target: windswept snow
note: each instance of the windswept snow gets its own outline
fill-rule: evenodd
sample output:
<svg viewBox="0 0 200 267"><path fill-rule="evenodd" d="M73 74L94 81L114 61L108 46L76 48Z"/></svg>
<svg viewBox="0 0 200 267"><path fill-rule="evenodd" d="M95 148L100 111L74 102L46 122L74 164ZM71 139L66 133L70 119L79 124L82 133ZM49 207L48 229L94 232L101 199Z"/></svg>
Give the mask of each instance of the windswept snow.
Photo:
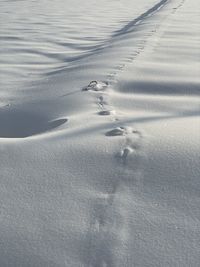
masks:
<svg viewBox="0 0 200 267"><path fill-rule="evenodd" d="M4 0L1 4L2 21L9 14L9 23L1 28L3 47L3 55L0 60L3 78L0 95L0 258L0 267L28 267L65 266L74 267L158 267L164 266L198 267L200 262L200 122L199 118L200 112L199 90L200 80L200 48L199 5L198 0L150 0L95 1L91 0L87 2L55 0L52 4L48 1L10 1ZM31 44L31 50L27 46L29 40Z"/></svg>

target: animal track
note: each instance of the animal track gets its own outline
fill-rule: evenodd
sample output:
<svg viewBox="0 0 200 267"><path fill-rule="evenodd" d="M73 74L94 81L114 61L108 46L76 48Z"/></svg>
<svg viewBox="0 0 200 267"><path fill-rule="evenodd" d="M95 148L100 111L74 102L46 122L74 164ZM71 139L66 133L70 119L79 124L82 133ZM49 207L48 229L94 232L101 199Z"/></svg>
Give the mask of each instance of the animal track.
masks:
<svg viewBox="0 0 200 267"><path fill-rule="evenodd" d="M105 133L106 136L124 136L128 134L134 133L135 134L141 134L138 131L134 130L133 131L131 127L124 127L120 126L122 127L118 127Z"/></svg>
<svg viewBox="0 0 200 267"><path fill-rule="evenodd" d="M122 161L124 165L125 164L129 155L133 153L134 150L130 147L126 146L128 147L125 147L121 152L120 150L119 157Z"/></svg>
<svg viewBox="0 0 200 267"><path fill-rule="evenodd" d="M114 129L107 132L106 133L105 135L108 136L122 136L126 134L125 128L121 127L118 127Z"/></svg>
<svg viewBox="0 0 200 267"><path fill-rule="evenodd" d="M130 193L130 197L139 190L141 192L143 188L143 166L145 158L146 157L142 150L143 138L143 133L136 129L132 129L131 127L126 127L122 125L105 132L105 136L112 138L119 136L120 148L114 157L115 168L113 172L114 175L110 179L109 189L106 187L107 199L97 199L96 204L92 206L92 211L91 222L89 230L89 236L90 252L87 258L92 257L86 265L93 266L110 267L114 266L114 257L110 248L117 244L113 229L117 231L117 236L127 220L119 219L118 216L118 212L120 215L120 209L117 201L120 199L120 203L125 205L122 199L122 192L127 195ZM160 24L156 25L152 25L150 31L144 36L145 40L140 41L137 45L137 50L129 54L129 57L124 59L107 77L108 82L100 81L91 81L88 86L82 89L84 91L91 91L96 92L96 102L98 109L97 114L101 116L106 116L113 115L112 118L120 121L121 117L118 118L107 99L107 92L106 90L111 83L112 87L117 81L116 77L120 71L122 71L126 68L128 64L132 62L144 52L146 44L151 36L158 35ZM152 11L145 15L150 17L154 14ZM138 20L135 25L140 24L144 21ZM127 216L122 213L122 218ZM163 8L161 4L159 8ZM164 3L166 1L160 1ZM115 224L118 226L115 228ZM123 249L122 246L119 247Z"/></svg>
<svg viewBox="0 0 200 267"><path fill-rule="evenodd" d="M119 177L123 177L123 179L127 180L126 177L131 176L133 175L135 170L137 170L140 165L140 158L141 160L140 154L141 153L137 151L140 149L143 136L141 132L137 130L130 127L118 127L108 132L104 135L111 137L112 136L124 136L125 138L125 143L122 148L120 152L116 154L117 161L118 160L119 160L118 164L122 164L122 172Z"/></svg>
<svg viewBox="0 0 200 267"><path fill-rule="evenodd" d="M101 91L105 90L108 85L108 82L100 81L93 80L95 81L91 81L87 86L82 89L82 91Z"/></svg>
<svg viewBox="0 0 200 267"><path fill-rule="evenodd" d="M98 99L98 104L101 109L105 109L105 105L108 105L106 101L105 101L103 96L100 96Z"/></svg>
<svg viewBox="0 0 200 267"><path fill-rule="evenodd" d="M98 114L102 116L107 116L115 113L114 112L113 110L103 110L98 113Z"/></svg>
<svg viewBox="0 0 200 267"><path fill-rule="evenodd" d="M130 153L131 154L133 151L133 149L131 147L125 147L121 152L121 158L126 159Z"/></svg>

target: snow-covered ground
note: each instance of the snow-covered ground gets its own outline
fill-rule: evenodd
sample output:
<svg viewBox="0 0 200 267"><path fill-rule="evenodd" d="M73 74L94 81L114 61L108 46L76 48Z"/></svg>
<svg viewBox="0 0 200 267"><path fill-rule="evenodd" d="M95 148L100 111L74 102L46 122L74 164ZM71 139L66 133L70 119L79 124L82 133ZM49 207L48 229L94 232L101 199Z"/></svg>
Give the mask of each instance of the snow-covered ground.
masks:
<svg viewBox="0 0 200 267"><path fill-rule="evenodd" d="M1 31L2 44L0 48L3 53L1 58L0 125L0 266L23 267L65 267L156 267L167 266L196 267L200 265L200 106L199 96L200 90L200 4L198 0L144 0L98 1L90 0L85 3L78 1L55 0L51 6L50 1L44 0L39 4L35 1L2 1L0 11L3 24ZM9 23L4 23L9 13Z"/></svg>

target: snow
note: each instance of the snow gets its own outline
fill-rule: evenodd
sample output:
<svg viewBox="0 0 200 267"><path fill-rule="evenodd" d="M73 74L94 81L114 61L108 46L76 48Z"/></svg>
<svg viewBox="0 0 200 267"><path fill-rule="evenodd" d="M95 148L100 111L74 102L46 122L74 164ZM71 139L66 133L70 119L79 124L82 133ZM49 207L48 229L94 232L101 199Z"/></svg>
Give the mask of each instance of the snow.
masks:
<svg viewBox="0 0 200 267"><path fill-rule="evenodd" d="M94 267L170 266L193 267L199 266L200 258L200 167L200 123L199 116L200 112L199 89L200 80L199 27L199 4L197 0L118 1L100 2L91 10L89 1L77 10L77 5L68 0L70 13L77 14L77 19L67 18L74 37L66 34L61 37L67 40L78 38L89 43L90 49L83 48L84 57L77 52L75 60L65 59L58 65L57 56L42 77L26 79L14 85L26 68L22 61L16 75L11 75L17 63L4 69L5 76L0 93L0 260L0 266L41 267L45 266ZM85 37L81 14L87 22L95 21ZM54 3L57 9L61 3L65 6L64 2L60 0ZM23 18L25 7L16 16ZM89 36L97 38L97 42L90 41ZM13 3L4 1L9 9ZM37 68L30 61L29 68ZM9 76L9 87L6 80ZM23 58L23 53L17 55Z"/></svg>

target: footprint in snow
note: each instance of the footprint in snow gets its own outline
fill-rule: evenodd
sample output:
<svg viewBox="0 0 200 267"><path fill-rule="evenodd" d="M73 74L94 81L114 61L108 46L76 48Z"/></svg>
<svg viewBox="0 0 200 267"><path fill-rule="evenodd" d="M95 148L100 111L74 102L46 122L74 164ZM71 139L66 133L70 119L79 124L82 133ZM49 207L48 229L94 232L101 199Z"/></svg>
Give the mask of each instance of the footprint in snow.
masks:
<svg viewBox="0 0 200 267"><path fill-rule="evenodd" d="M103 96L100 96L98 99L98 104L100 108L104 109L105 105L108 105L107 100L106 102Z"/></svg>
<svg viewBox="0 0 200 267"><path fill-rule="evenodd" d="M124 136L128 134L134 133L134 134L138 133L137 134L139 133L137 132L130 127L118 127L105 133L106 136Z"/></svg>
<svg viewBox="0 0 200 267"><path fill-rule="evenodd" d="M93 80L95 81L91 81L87 86L82 89L82 91L101 91L105 90L108 85L108 82L103 81L99 81Z"/></svg>
<svg viewBox="0 0 200 267"><path fill-rule="evenodd" d="M104 111L100 111L98 114L102 116L104 116L111 115L111 111L107 110L102 110Z"/></svg>
<svg viewBox="0 0 200 267"><path fill-rule="evenodd" d="M108 136L124 136L126 133L126 131L124 127L118 127L114 129L107 132L106 133L105 135Z"/></svg>
<svg viewBox="0 0 200 267"><path fill-rule="evenodd" d="M122 159L126 160L129 155L133 153L133 149L130 147L126 147L121 151L120 156Z"/></svg>
<svg viewBox="0 0 200 267"><path fill-rule="evenodd" d="M98 114L102 116L114 115L115 113L115 111L113 110L103 110L98 113Z"/></svg>

